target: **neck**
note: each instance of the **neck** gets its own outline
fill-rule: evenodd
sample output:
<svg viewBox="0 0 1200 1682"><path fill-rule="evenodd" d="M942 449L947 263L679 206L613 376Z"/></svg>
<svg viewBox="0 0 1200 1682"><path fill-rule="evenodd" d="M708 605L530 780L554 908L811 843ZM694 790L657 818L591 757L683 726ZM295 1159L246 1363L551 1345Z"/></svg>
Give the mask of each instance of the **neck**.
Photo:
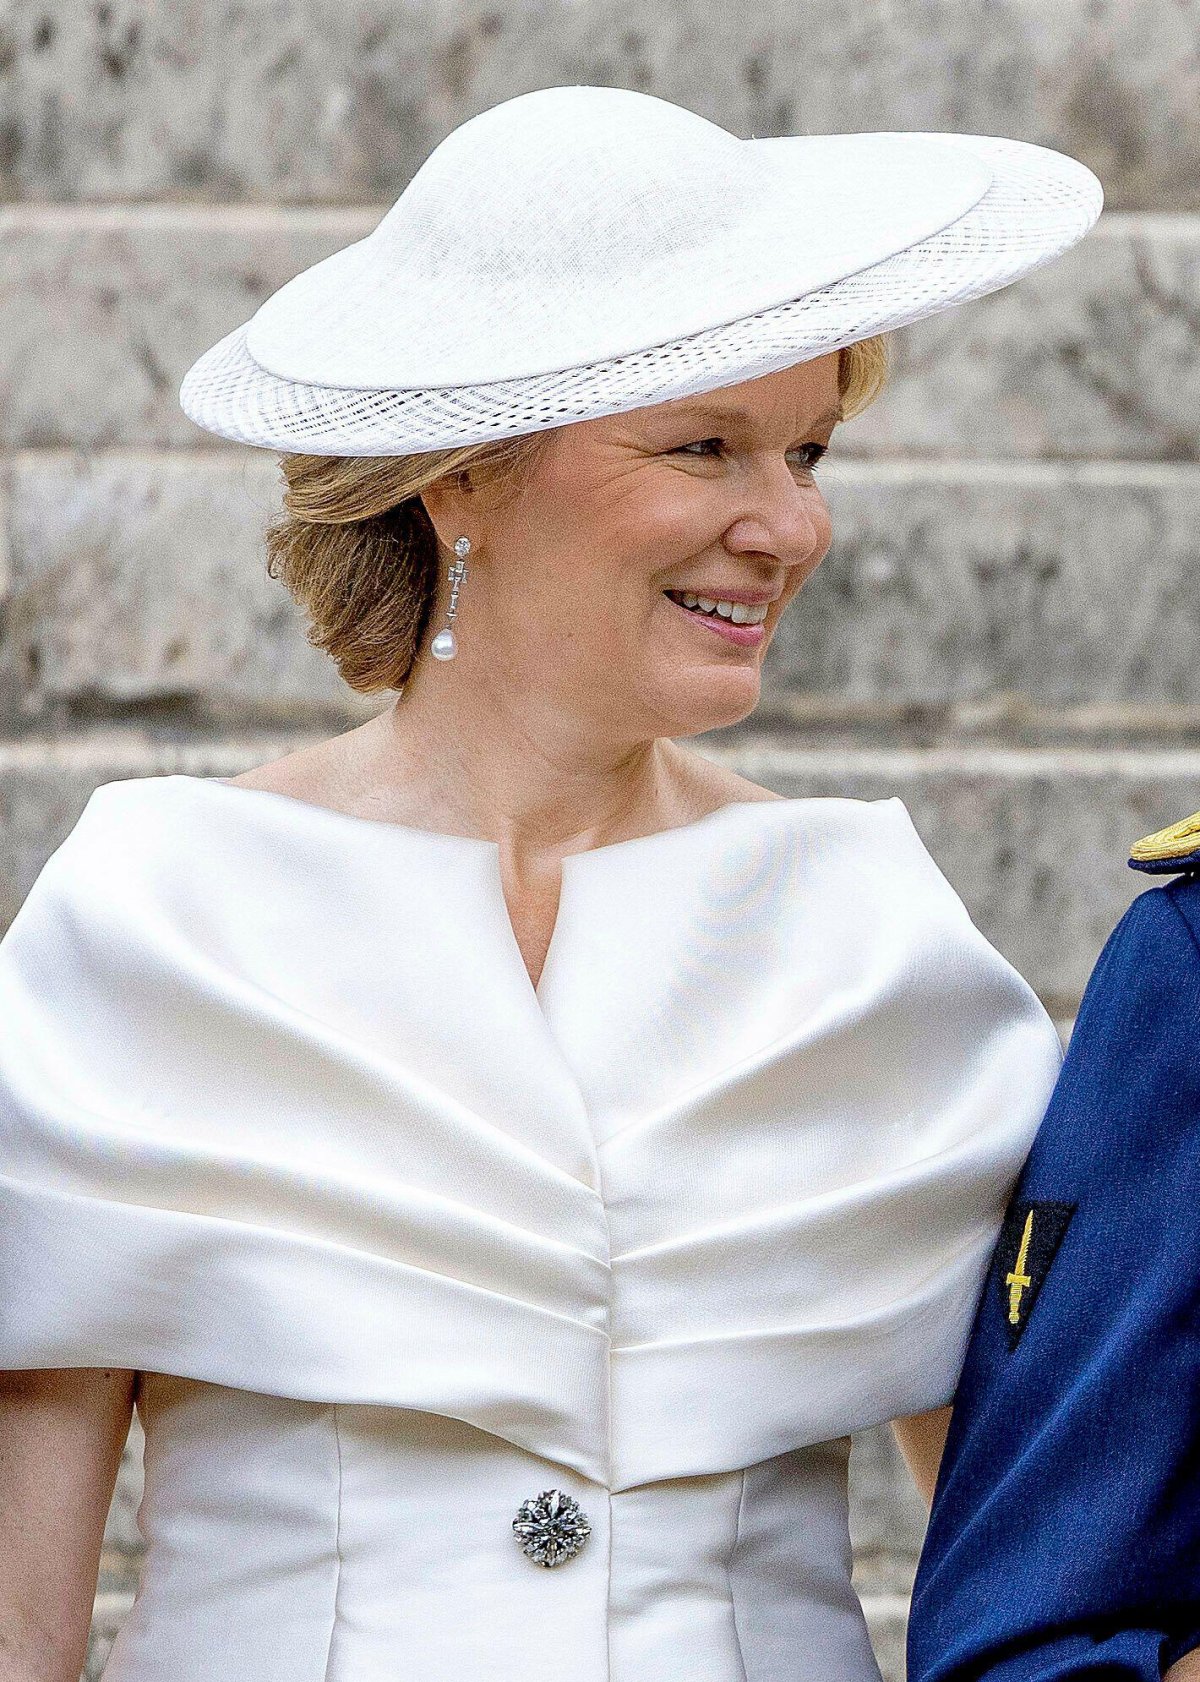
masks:
<svg viewBox="0 0 1200 1682"><path fill-rule="evenodd" d="M696 778L683 751L668 737L626 741L613 738L610 718L590 721L546 692L526 686L517 697L488 679L478 666L461 672L431 663L419 666L396 701L365 728L371 739L371 781L395 795L389 804L410 814L401 821L496 840L503 855L536 867L569 853L673 826L690 818Z"/></svg>

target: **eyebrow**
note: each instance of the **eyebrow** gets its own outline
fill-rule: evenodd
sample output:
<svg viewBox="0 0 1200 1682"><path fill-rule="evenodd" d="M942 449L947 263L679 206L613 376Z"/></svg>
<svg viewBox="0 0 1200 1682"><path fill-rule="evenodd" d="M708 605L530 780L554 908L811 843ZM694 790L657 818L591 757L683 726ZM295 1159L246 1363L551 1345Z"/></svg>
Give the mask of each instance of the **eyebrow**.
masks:
<svg viewBox="0 0 1200 1682"><path fill-rule="evenodd" d="M682 418L685 414L703 416L718 420L733 420L748 421L754 418L749 411L734 405L726 406L708 403L689 403L680 405L676 413ZM841 419L840 408L827 410L811 419L806 425L806 430L814 430L826 424L837 424Z"/></svg>

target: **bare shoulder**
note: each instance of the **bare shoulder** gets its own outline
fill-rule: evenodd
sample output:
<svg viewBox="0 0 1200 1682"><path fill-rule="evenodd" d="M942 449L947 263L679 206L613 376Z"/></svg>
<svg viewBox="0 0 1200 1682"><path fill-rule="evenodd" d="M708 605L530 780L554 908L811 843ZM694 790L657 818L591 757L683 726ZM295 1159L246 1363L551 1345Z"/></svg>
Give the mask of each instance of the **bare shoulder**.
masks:
<svg viewBox="0 0 1200 1682"><path fill-rule="evenodd" d="M741 801L757 801L761 802L786 800L788 797L739 777L736 781L736 792L731 793L729 798Z"/></svg>
<svg viewBox="0 0 1200 1682"><path fill-rule="evenodd" d="M335 810L350 811L355 807L355 771L358 759L355 729L341 735L305 745L263 765L255 766L226 779L233 786L277 793Z"/></svg>

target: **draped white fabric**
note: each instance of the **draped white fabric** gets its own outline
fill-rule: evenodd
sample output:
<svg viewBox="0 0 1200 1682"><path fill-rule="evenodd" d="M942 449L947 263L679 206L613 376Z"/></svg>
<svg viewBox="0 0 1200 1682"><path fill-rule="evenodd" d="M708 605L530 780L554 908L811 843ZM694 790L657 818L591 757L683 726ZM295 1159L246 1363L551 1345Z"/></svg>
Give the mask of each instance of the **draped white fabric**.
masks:
<svg viewBox="0 0 1200 1682"><path fill-rule="evenodd" d="M494 843L361 819L215 780L172 775L104 783L44 868L0 946L0 1368L115 1365L295 1403L424 1410L596 1486L610 1499L656 1481L733 1474L951 1398L990 1245L1059 1066L1058 1038L1035 996L979 933L922 846L900 801L742 801L681 828L567 857L555 934L535 991L512 933ZM576 1675L635 1679L600 1656ZM362 1661L357 1682L392 1674ZM515 1661L490 1675L541 1674Z"/></svg>

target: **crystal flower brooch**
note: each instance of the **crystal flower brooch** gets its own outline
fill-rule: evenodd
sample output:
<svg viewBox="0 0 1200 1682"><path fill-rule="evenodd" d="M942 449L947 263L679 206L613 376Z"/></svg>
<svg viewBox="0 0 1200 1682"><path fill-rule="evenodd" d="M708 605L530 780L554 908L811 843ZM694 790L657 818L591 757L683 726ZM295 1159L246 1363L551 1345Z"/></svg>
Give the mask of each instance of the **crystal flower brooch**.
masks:
<svg viewBox="0 0 1200 1682"><path fill-rule="evenodd" d="M577 1554L589 1535L591 1528L586 1516L572 1497L557 1489L552 1488L522 1502L512 1528L525 1554L543 1566L553 1567Z"/></svg>

